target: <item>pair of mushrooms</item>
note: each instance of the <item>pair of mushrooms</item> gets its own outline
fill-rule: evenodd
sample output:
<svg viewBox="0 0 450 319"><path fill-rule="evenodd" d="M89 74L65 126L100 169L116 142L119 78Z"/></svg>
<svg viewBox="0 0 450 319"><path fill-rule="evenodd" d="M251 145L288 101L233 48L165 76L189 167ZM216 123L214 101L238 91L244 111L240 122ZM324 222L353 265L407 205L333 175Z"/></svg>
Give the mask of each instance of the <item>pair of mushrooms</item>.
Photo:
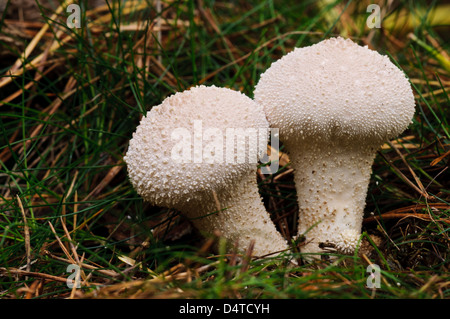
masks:
<svg viewBox="0 0 450 319"><path fill-rule="evenodd" d="M255 255L260 256L287 250L290 246L277 230L262 202L256 182L257 163L253 161L231 163L219 160L223 140L212 142L212 133L207 140L215 147L194 148L194 161L189 159L191 153L178 156L185 161L174 160L174 153L180 153L173 132L175 128L185 128L187 133L180 137L188 142L200 138L191 133L196 123L223 133L229 128L279 129L279 137L290 154L299 205L299 233L307 238L300 251L313 254L325 252L323 246L333 246L338 253L353 254L360 237L367 190L371 173L371 168L376 152L383 143L404 131L412 121L415 105L411 87L405 75L385 56L339 37L329 39L308 47L297 48L272 64L262 75L255 88L253 100L241 93L225 88L198 86L166 98L160 105L153 107L141 121L130 142L128 152L124 158L132 185L143 198L153 204L176 209L192 220L195 227L207 233L218 229L227 240L245 248L253 239ZM250 147L266 150L268 135L261 136L257 141L249 141ZM200 158L207 153L206 160L195 161ZM234 151L239 148L233 141Z"/></svg>

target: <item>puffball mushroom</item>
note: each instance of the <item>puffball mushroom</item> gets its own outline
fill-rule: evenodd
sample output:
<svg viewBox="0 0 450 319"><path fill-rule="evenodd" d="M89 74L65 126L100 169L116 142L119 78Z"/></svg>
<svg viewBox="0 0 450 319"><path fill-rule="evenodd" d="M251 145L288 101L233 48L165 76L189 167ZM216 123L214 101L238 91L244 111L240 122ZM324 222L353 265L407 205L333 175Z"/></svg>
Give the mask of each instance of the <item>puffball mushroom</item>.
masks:
<svg viewBox="0 0 450 319"><path fill-rule="evenodd" d="M152 204L177 210L190 219L195 227L202 232L209 234L217 230L232 244L237 243L240 249L246 249L253 239L255 243L253 253L260 256L288 249L287 242L277 230L264 206L258 191L256 172L259 158L267 148L269 126L262 108L246 95L230 89L211 86L198 86L169 96L159 105L152 108L142 119L129 143L129 147L124 159L127 165L129 179L139 195ZM240 130L247 131L248 136L236 132Z"/></svg>
<svg viewBox="0 0 450 319"><path fill-rule="evenodd" d="M330 38L309 47L297 48L272 64L261 76L254 92L254 101L263 106L270 125L279 129L279 136L289 153L294 174L299 207L298 234L304 234L306 241L301 251L307 253L320 253L335 250L340 253L352 254L360 237L367 190L370 179L372 165L377 151L383 143L404 131L411 122L415 109L414 96L408 79L387 57L365 47L360 46L349 39Z"/></svg>

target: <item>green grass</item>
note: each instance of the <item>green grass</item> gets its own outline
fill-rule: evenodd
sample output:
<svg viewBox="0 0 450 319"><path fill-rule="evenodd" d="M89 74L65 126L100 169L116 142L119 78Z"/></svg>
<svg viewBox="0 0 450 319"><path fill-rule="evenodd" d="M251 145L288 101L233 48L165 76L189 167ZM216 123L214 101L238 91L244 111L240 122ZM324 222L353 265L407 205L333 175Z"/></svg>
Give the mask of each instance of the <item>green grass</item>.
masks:
<svg viewBox="0 0 450 319"><path fill-rule="evenodd" d="M38 6L44 19L32 25L19 20L18 10L4 13L0 21L0 284L0 298L137 297L196 298L450 298L450 177L448 165L450 157L449 74L449 22L427 17L432 9L439 13L450 10L435 1L425 7L420 2L398 1L390 8L385 0L379 3L384 15L394 17L402 12L421 17L415 25L408 25L399 19L390 20L382 29L368 29L365 24L368 2L324 1L162 1L162 11L157 13L155 1L111 2L96 13L88 2L82 0L82 29L68 29L65 10L51 20L59 3L50 1L50 7ZM393 142L402 156L389 146L381 149L375 161L368 194L363 237L364 254L339 256L335 263L323 262L286 267L285 258L302 259L295 249L284 257L250 260L220 251L214 254L211 245L217 238L205 239L176 212L144 203L131 187L122 158L132 135L142 115L169 95L198 84L223 86L242 91L251 97L260 74L274 61L297 46L311 45L325 38L338 35L349 36L358 42L390 56L411 80L416 98L416 114L411 127ZM274 220L287 237L295 235L297 207L292 176L287 161L275 175L260 181L261 193ZM8 75L8 71L46 22L49 28L22 64L28 66L24 72ZM82 289L72 291L64 281L71 275L66 267L72 263L83 263ZM373 290L366 287L368 263L381 266L381 288ZM124 26L140 22L138 30L123 30ZM46 51L39 64L30 62ZM159 18L162 32L153 31ZM59 45L47 52L53 42Z"/></svg>

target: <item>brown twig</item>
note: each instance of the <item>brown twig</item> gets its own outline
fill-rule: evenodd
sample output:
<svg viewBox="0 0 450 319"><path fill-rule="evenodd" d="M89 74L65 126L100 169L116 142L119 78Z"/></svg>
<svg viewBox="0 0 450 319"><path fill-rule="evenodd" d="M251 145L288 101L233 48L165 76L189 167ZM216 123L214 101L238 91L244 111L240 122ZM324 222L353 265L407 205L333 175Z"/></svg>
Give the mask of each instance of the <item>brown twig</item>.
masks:
<svg viewBox="0 0 450 319"><path fill-rule="evenodd" d="M44 273L34 272L12 268L0 267L0 273L5 274L12 274L22 276L27 276L39 278L54 281L67 283L67 279L65 278L47 274Z"/></svg>
<svg viewBox="0 0 450 319"><path fill-rule="evenodd" d="M417 192L427 199L431 198L430 197L427 193L423 191L406 177L401 170L394 165L392 161L387 158L383 153L379 152L378 153L383 159L390 164L388 165L393 168L396 173L400 175L403 181L404 181L412 188Z"/></svg>
<svg viewBox="0 0 450 319"><path fill-rule="evenodd" d="M19 207L21 211L24 222L24 232L25 242L26 256L27 260L26 271L30 271L31 263L31 254L30 235L29 228L26 215L21 201L19 196L17 194L16 196Z"/></svg>
<svg viewBox="0 0 450 319"><path fill-rule="evenodd" d="M430 199L430 197L427 192L420 180L417 176L414 171L410 166L403 155L395 145L390 141L386 142L389 144L392 149L394 149L408 169L416 182L421 191L424 195L426 199Z"/></svg>
<svg viewBox="0 0 450 319"><path fill-rule="evenodd" d="M91 265L80 261L79 267L89 270L93 270L97 272L106 276L112 277L116 277L120 276L120 274L114 271L105 269L102 269L96 266ZM56 256L52 254L48 251L44 251L45 255L49 256L50 258L69 264L73 263L70 260L62 257Z"/></svg>
<svg viewBox="0 0 450 319"><path fill-rule="evenodd" d="M413 205L401 208L387 212L377 216L371 216L364 219L364 223L369 223L381 219L387 219L416 218L428 221L436 221L434 222L441 221L450 224L450 219L442 218L444 219L433 219L429 214L421 213L416 213L417 210L424 209L445 209L450 210L450 205L443 203L434 203L429 205L421 204Z"/></svg>
<svg viewBox="0 0 450 319"><path fill-rule="evenodd" d="M94 196L101 192L101 191L122 169L122 165L123 161L121 158L116 164L116 165L111 168L106 175L98 185L84 198L84 201L86 201L92 196Z"/></svg>

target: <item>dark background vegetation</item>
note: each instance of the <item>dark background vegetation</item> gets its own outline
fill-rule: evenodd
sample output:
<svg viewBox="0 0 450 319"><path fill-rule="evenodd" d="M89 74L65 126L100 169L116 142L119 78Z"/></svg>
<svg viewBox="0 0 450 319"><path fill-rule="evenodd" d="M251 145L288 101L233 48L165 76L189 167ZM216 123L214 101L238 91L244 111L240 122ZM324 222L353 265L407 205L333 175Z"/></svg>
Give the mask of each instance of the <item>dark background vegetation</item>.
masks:
<svg viewBox="0 0 450 319"><path fill-rule="evenodd" d="M450 70L449 45L450 5L439 1L373 1L381 7L382 28L369 29L366 23L370 1L189 1L119 0L75 1L82 9L81 29L68 29L66 6L55 0L0 0L0 298L362 298L450 298L449 254L450 204L449 170L450 148L449 102ZM413 125L398 138L385 144L377 155L367 198L361 249L353 256L341 256L333 263L319 261L305 264L295 248L285 256L301 262L295 267L290 267L280 258L255 259L212 250L213 243L221 238L203 238L178 212L145 204L130 186L122 158L141 116L169 95L198 84L223 86L242 91L251 97L259 76L271 63L296 47L310 45L332 36L342 36L389 56L408 76L413 87L417 105ZM296 196L287 154L281 153L280 170L272 176L259 175L260 189L266 206L278 228L288 240L295 235L297 216ZM368 289L366 266L377 263L381 269L381 289ZM71 263L81 267L81 289L70 289L66 283Z"/></svg>

